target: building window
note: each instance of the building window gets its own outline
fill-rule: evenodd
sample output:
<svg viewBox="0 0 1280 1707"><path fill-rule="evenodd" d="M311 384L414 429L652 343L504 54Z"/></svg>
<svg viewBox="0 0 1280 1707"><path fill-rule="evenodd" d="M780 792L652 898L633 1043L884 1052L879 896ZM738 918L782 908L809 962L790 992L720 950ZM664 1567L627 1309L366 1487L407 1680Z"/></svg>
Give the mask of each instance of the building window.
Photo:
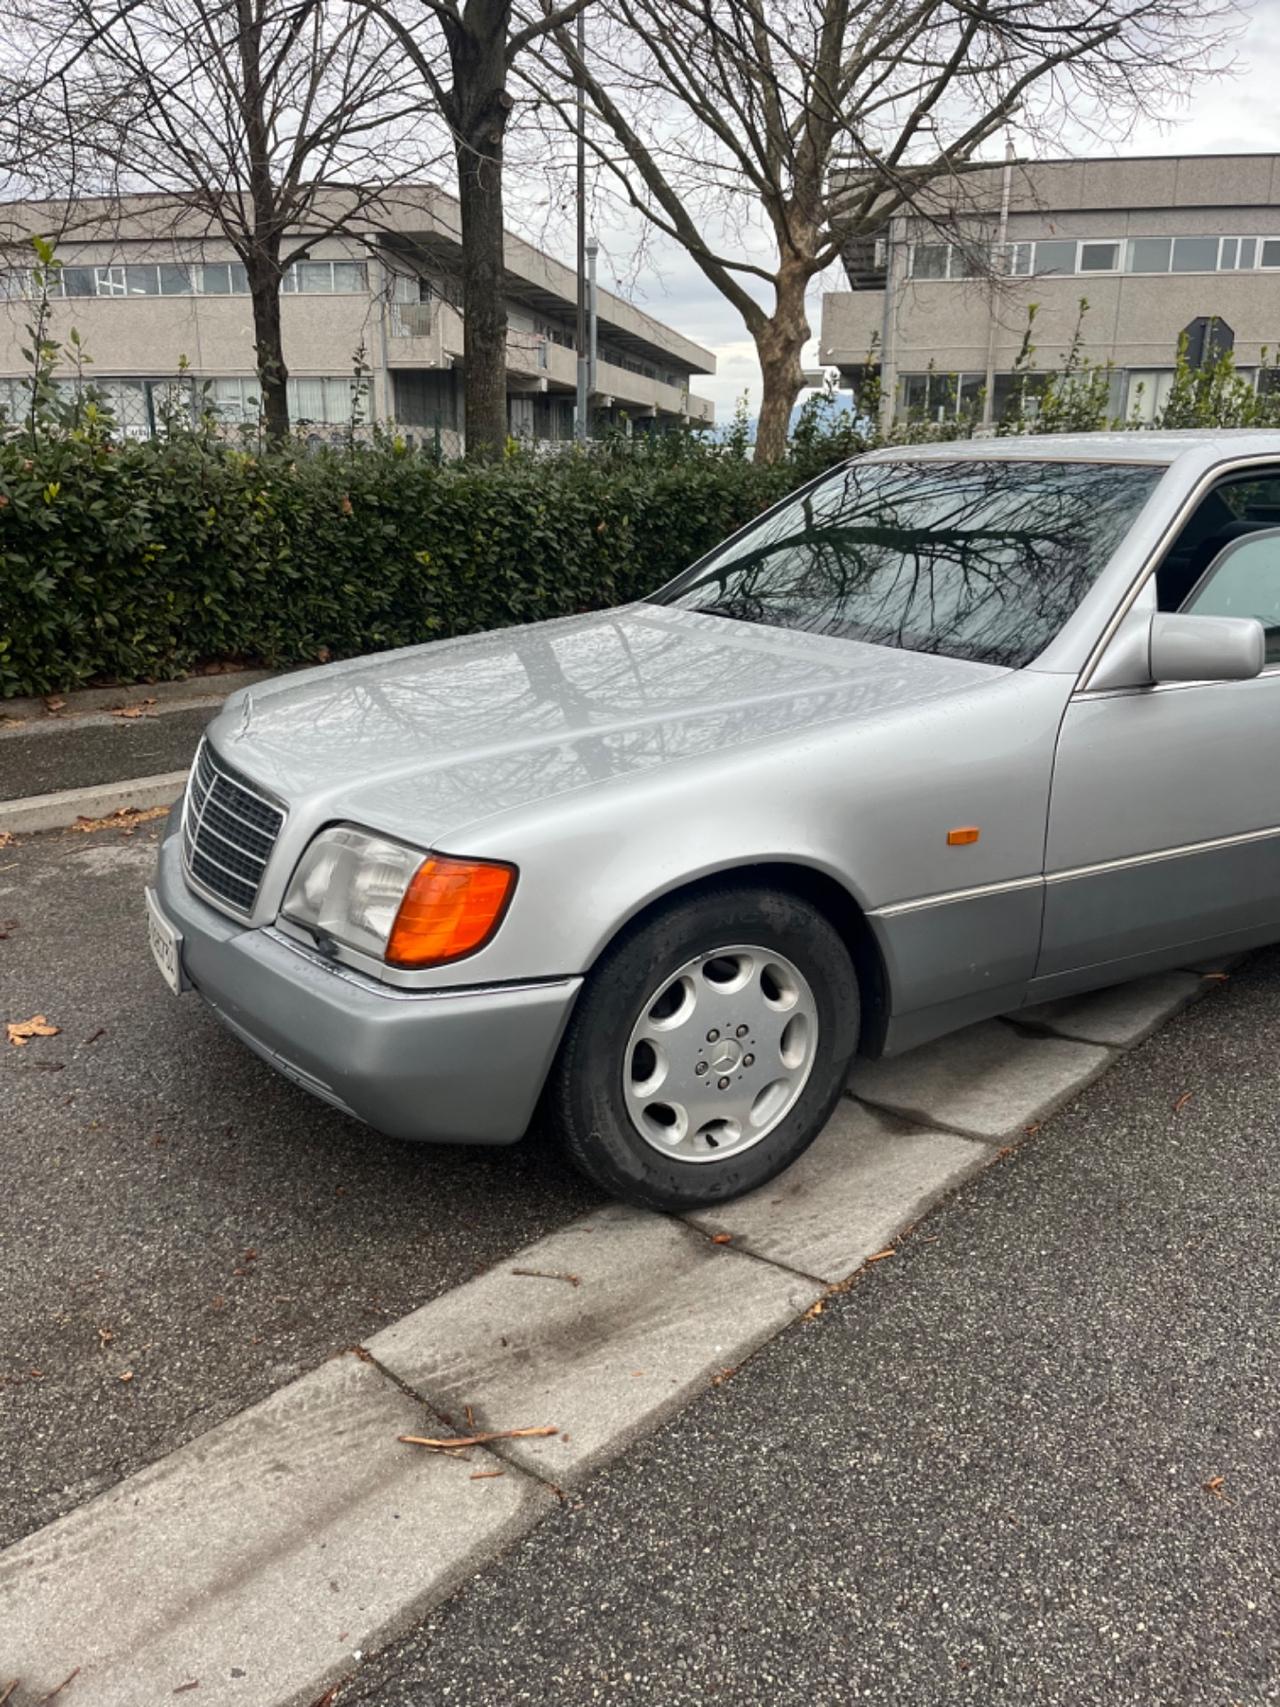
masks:
<svg viewBox="0 0 1280 1707"><path fill-rule="evenodd" d="M1168 400L1175 376L1172 370L1131 370L1128 375L1125 402L1125 415L1128 422L1135 424L1150 424L1164 408Z"/></svg>
<svg viewBox="0 0 1280 1707"><path fill-rule="evenodd" d="M367 291L367 266L363 261L306 260L298 262L288 269L282 281L282 291L287 294L361 294Z"/></svg>
<svg viewBox="0 0 1280 1707"><path fill-rule="evenodd" d="M948 261L950 245L943 243L919 243L912 246L911 261L911 277L919 279L945 279L948 275Z"/></svg>
<svg viewBox="0 0 1280 1707"><path fill-rule="evenodd" d="M247 295L249 290L246 269L241 262L206 262L198 268L200 293L208 295Z"/></svg>
<svg viewBox="0 0 1280 1707"><path fill-rule="evenodd" d="M290 377L287 383L288 401L291 422L295 425L346 425L352 419L352 380L346 376ZM210 406L221 421L231 425L257 425L261 412L261 388L256 377L214 378L208 382Z"/></svg>
<svg viewBox="0 0 1280 1707"><path fill-rule="evenodd" d="M1007 243L991 249L991 264L996 271L1010 277L1041 277L1125 273L1140 275L1250 271L1256 268L1280 268L1280 238L1193 236L1141 237L1126 239L1048 239ZM987 251L979 244L971 241L961 244L922 242L911 246L909 276L915 279L971 279L984 275Z"/></svg>
<svg viewBox="0 0 1280 1707"><path fill-rule="evenodd" d="M995 254L997 267L1001 267L1006 275L1018 277L1028 276L1032 273L1034 264L1034 245L1029 242L1016 242L997 247Z"/></svg>
<svg viewBox="0 0 1280 1707"><path fill-rule="evenodd" d="M1152 274L1167 273L1170 269L1172 242L1171 238L1139 238L1128 241L1127 271L1137 274Z"/></svg>
<svg viewBox="0 0 1280 1707"><path fill-rule="evenodd" d="M1177 273L1216 271L1218 263L1219 240L1214 237L1180 237L1174 239L1171 271Z"/></svg>

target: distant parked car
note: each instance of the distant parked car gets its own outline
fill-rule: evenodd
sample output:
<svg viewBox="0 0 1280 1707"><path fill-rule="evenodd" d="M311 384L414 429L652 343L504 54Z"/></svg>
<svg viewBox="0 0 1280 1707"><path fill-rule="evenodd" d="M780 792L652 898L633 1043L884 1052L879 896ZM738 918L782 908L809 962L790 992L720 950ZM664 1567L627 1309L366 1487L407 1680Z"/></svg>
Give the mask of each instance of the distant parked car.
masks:
<svg viewBox="0 0 1280 1707"><path fill-rule="evenodd" d="M855 1055L899 1051L981 1018L1280 935L1280 433L1035 437L881 451L846 464L784 501L647 601L602 613L442 642L312 670L232 695L202 745L148 896L155 956L174 990L194 986L232 1032L299 1085L385 1132L409 1139L508 1144L524 1134L539 1106L582 1170L614 1194L664 1210L716 1202L761 1184L798 1157L828 1119Z"/></svg>

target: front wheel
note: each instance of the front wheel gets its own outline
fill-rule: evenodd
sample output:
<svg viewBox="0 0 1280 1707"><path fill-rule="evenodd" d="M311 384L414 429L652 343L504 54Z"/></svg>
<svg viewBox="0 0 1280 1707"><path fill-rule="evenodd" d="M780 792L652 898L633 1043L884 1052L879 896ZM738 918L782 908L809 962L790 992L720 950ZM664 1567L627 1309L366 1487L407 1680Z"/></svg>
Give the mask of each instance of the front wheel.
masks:
<svg viewBox="0 0 1280 1707"><path fill-rule="evenodd" d="M843 1088L859 1033L859 996L853 965L838 933L816 907L786 891L725 884L679 899L620 938L595 967L576 1005L548 1087L549 1113L577 1167L609 1193L646 1208L675 1211L717 1204L763 1184L795 1160L822 1130Z"/></svg>

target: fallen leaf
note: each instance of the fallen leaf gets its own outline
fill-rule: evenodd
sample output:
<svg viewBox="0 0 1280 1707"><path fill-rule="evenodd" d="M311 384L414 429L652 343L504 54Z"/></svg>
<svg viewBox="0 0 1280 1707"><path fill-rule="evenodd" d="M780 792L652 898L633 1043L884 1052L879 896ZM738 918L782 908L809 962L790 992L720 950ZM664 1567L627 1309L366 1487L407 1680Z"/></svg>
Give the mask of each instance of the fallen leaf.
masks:
<svg viewBox="0 0 1280 1707"><path fill-rule="evenodd" d="M38 1014L29 1020L22 1022L9 1022L6 1026L9 1042L16 1047L24 1047L34 1037L46 1037L58 1035L61 1028L50 1024L44 1014Z"/></svg>
<svg viewBox="0 0 1280 1707"><path fill-rule="evenodd" d="M66 703L64 698L57 696L47 696L43 702L46 709L49 713L55 714L65 709Z"/></svg>
<svg viewBox="0 0 1280 1707"><path fill-rule="evenodd" d="M734 1376L737 1372L736 1367L725 1367L711 1377L711 1386L719 1386Z"/></svg>
<svg viewBox="0 0 1280 1707"><path fill-rule="evenodd" d="M110 715L123 719L137 719L157 715L148 708L157 704L153 698L135 705L113 709Z"/></svg>
<svg viewBox="0 0 1280 1707"><path fill-rule="evenodd" d="M1033 1135L1040 1130L1040 1122L1035 1122L1024 1126L1023 1130L1025 1135Z"/></svg>
<svg viewBox="0 0 1280 1707"><path fill-rule="evenodd" d="M711 1242L717 1245L725 1245L732 1242L733 1237L732 1233L723 1232L712 1235Z"/></svg>
<svg viewBox="0 0 1280 1707"><path fill-rule="evenodd" d="M1176 1098L1172 1105L1172 1112L1178 1113L1193 1099L1194 1091L1186 1091Z"/></svg>
<svg viewBox="0 0 1280 1707"><path fill-rule="evenodd" d="M826 1306L824 1301L819 1298L804 1314L804 1319L813 1319L820 1315L824 1312Z"/></svg>
<svg viewBox="0 0 1280 1707"><path fill-rule="evenodd" d="M124 807L104 817L96 819L80 816L70 828L73 832L90 833L113 828L134 829L137 825L166 816L171 808L168 804L147 809Z"/></svg>
<svg viewBox="0 0 1280 1707"><path fill-rule="evenodd" d="M1203 1486L1205 1490L1221 1497L1225 1479L1224 1475L1215 1475L1205 1482Z"/></svg>
<svg viewBox="0 0 1280 1707"><path fill-rule="evenodd" d="M134 1379L134 1373L131 1369L123 1372L118 1376L118 1380L122 1383L128 1383Z"/></svg>
<svg viewBox="0 0 1280 1707"><path fill-rule="evenodd" d="M99 1326L97 1330L101 1343L105 1346L111 1342L114 1338L114 1334L112 1330L107 1327Z"/></svg>
<svg viewBox="0 0 1280 1707"><path fill-rule="evenodd" d="M10 831L0 831L0 848L7 848L15 844L15 840L14 833Z"/></svg>
<svg viewBox="0 0 1280 1707"><path fill-rule="evenodd" d="M564 1281L576 1288L581 1284L580 1277L572 1273L557 1271L545 1271L533 1269L514 1268L511 1274L519 1276L551 1279Z"/></svg>

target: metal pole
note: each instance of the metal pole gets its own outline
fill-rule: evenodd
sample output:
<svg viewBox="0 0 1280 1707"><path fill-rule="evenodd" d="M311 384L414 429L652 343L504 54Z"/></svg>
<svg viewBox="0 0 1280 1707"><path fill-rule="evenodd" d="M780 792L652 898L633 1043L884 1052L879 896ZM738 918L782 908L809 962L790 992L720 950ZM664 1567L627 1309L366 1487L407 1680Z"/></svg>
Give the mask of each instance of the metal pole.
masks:
<svg viewBox="0 0 1280 1707"><path fill-rule="evenodd" d="M988 339L982 415L982 425L990 427L994 420L994 391L996 362L997 320L996 314L999 292L998 266L1005 262L1011 198L1012 167L1014 151L1012 142L1008 140L1002 178L1001 204L998 230L997 251L1001 261L997 264L995 254L991 258L991 274L988 284Z"/></svg>
<svg viewBox="0 0 1280 1707"><path fill-rule="evenodd" d="M886 438L892 431L895 419L897 374L896 363L897 289L897 256L899 220L891 215L886 225L886 269L881 336L881 387L879 429Z"/></svg>
<svg viewBox="0 0 1280 1707"><path fill-rule="evenodd" d="M598 241L594 237L587 241L586 250L588 270L588 316L589 320L587 393L589 405L598 392L597 375L598 314L597 309L597 260L599 249Z"/></svg>
<svg viewBox="0 0 1280 1707"><path fill-rule="evenodd" d="M580 443L587 439L589 384L588 363L586 251L585 90L580 82L577 92L577 323L576 336L577 358L577 379L575 425L575 437ZM585 7L577 17L577 50L580 61L585 58Z"/></svg>

